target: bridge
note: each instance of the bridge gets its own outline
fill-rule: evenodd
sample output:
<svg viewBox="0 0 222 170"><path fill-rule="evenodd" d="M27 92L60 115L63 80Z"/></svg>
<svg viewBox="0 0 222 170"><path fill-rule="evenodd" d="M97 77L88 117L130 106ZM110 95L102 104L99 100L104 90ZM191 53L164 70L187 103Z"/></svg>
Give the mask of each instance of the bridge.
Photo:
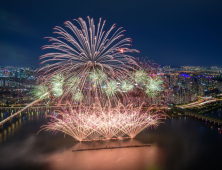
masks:
<svg viewBox="0 0 222 170"><path fill-rule="evenodd" d="M196 113L187 113L187 115L195 118L200 119L207 121L212 122L215 124L218 123L218 125L221 125L222 123L222 119L220 118L216 118L212 116L207 115L203 115Z"/></svg>
<svg viewBox="0 0 222 170"><path fill-rule="evenodd" d="M3 124L8 121L11 121L13 117L17 116L22 112L36 103L40 101L47 95L49 94L47 93L45 93L45 94L41 96L38 100L36 100L24 107L20 110L8 117L0 122L0 128L3 128Z"/></svg>
<svg viewBox="0 0 222 170"><path fill-rule="evenodd" d="M176 107L173 108L178 111L183 113L184 114L189 116L192 117L206 121L210 122L211 124L211 122L215 124L217 123L218 125L222 125L222 118L212 116L208 115L201 114L194 112L183 109Z"/></svg>

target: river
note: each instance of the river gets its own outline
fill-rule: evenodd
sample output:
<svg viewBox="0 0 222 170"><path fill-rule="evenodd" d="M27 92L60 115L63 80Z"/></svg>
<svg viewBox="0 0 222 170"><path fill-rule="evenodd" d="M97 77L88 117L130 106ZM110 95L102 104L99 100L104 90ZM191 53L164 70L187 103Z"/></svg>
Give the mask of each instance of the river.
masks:
<svg viewBox="0 0 222 170"><path fill-rule="evenodd" d="M209 169L211 170L222 169L221 155L222 147L222 137L218 127L203 121L184 116L170 118L166 118L160 126L156 129L151 128L142 132L134 139L128 139L113 141L77 142L72 138L59 132L55 134L43 131L36 135L42 125L46 124L45 111L30 111L14 121L10 124L6 124L0 134L0 169L28 169L65 170L69 169L84 170L142 170L176 170ZM133 145L136 144L151 144L151 146L135 148L129 148L98 150L76 152L72 152L73 149L88 148L111 146L116 146ZM212 111L220 115L221 110ZM1 111L3 117L6 111ZM7 111L8 114L12 111Z"/></svg>

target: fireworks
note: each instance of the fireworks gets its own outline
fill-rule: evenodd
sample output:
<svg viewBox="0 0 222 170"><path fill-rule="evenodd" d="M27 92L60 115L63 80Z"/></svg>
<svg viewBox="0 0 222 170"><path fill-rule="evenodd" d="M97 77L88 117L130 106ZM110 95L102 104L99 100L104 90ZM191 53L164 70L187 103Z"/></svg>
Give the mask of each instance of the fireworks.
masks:
<svg viewBox="0 0 222 170"><path fill-rule="evenodd" d="M125 106L119 102L115 109L109 106L105 107L101 107L101 105L92 105L89 107L81 106L81 105L76 108L70 107L66 109L62 108L63 109L57 111L57 115L53 115L49 116L51 120L48 124L43 126L42 130L44 129L48 131L60 131L71 136L77 140L81 141L84 140L88 140L109 139L113 137L122 138L120 137L127 136L133 138L139 133L143 130L151 126L156 127L161 123L162 114L160 110L157 110L151 107L146 110L142 110L142 106L134 108L132 104Z"/></svg>
<svg viewBox="0 0 222 170"><path fill-rule="evenodd" d="M76 92L73 97L74 101L81 101L83 98L83 96L81 92Z"/></svg>
<svg viewBox="0 0 222 170"><path fill-rule="evenodd" d="M54 63L43 67L45 80L45 85L41 85L40 91L36 91L36 96L41 97L42 95L52 93L56 98L55 103L60 108L55 115L50 115L50 123L41 128L46 130L55 132L60 131L71 136L79 141L86 140L109 139L113 137L121 138L125 136L133 138L143 130L151 126L156 127L160 124L160 119L164 116L164 112L158 107L153 107L153 105L164 105L160 98L163 87L163 81L155 73L151 66L145 67L139 66L132 56L128 55L129 52L140 52L137 50L128 48L132 39L128 38L122 39L124 30L121 27L111 34L115 27L115 23L106 33L103 29L105 25L105 21L102 23L100 18L97 29L93 20L88 17L88 26L82 18L75 20L81 28L76 27L72 22L68 21L63 24L70 30L66 30L57 26L54 33L60 36L56 38L48 37L52 45L45 45L42 49L47 49L56 50L56 52L48 53L39 58L45 60L41 63L49 62ZM146 110L142 109L144 104L149 106ZM61 109L61 104L67 105Z"/></svg>
<svg viewBox="0 0 222 170"><path fill-rule="evenodd" d="M49 92L47 87L45 86L47 85L43 85L39 86L35 86L37 87L31 92L36 98L37 99L44 98L48 96Z"/></svg>
<svg viewBox="0 0 222 170"><path fill-rule="evenodd" d="M58 97L62 95L63 93L63 85L64 81L63 76L59 74L60 75L56 75L53 77L52 84L52 91L54 94L55 95Z"/></svg>
<svg viewBox="0 0 222 170"><path fill-rule="evenodd" d="M117 83L116 81L111 81L107 83L107 87L104 89L104 93L105 93L109 96L114 96L117 91L118 88Z"/></svg>
<svg viewBox="0 0 222 170"><path fill-rule="evenodd" d="M124 36L122 28L117 29L114 33L115 24L105 33L103 29L105 25L105 21L102 23L100 18L97 29L94 24L94 20L88 17L88 26L82 18L75 20L80 27L79 28L69 21L64 22L65 26L70 29L67 31L60 27L56 26L54 29L54 33L60 36L57 38L49 37L49 42L53 42L52 44L43 46L43 49L50 49L55 50L58 52L44 54L39 58L45 60L41 63L49 62L53 62L53 64L49 64L40 70L45 70L45 75L49 80L53 77L58 77L58 75L62 75L64 81L66 82L74 79L78 80L70 86L70 84L62 90L62 84L55 80L53 84L52 91L54 91L57 96L61 96L63 98L69 98L69 100L76 98L77 97L73 97L79 90L81 94L86 97L88 95L87 88L97 91L96 94L101 96L104 91L107 96L116 94L117 87L115 87L114 82L117 78L121 80L129 75L129 70L135 70L135 67L138 67L132 56L128 55L129 52L140 52L137 50L127 48L130 46L131 38L120 39ZM108 87L108 90L102 90L102 85ZM69 35L68 31L72 31Z"/></svg>
<svg viewBox="0 0 222 170"><path fill-rule="evenodd" d="M134 74L134 76L135 82L139 84L140 83L145 83L146 82L148 78L147 73L145 70L139 69L141 70L137 70Z"/></svg>
<svg viewBox="0 0 222 170"><path fill-rule="evenodd" d="M122 82L121 89L124 91L122 92L127 92L132 90L132 89L135 87L128 82L130 81L126 81L126 80Z"/></svg>
<svg viewBox="0 0 222 170"><path fill-rule="evenodd" d="M161 86L163 82L164 81L160 80L157 76L157 78L149 78L148 84L146 86L146 90L145 92L146 94L152 96L150 97L154 97L161 89Z"/></svg>

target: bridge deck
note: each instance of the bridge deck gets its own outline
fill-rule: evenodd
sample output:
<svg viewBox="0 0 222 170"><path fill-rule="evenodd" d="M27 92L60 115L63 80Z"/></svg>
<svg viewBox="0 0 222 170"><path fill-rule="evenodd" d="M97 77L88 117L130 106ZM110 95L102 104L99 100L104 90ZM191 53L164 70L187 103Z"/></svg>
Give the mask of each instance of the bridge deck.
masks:
<svg viewBox="0 0 222 170"><path fill-rule="evenodd" d="M192 116L199 118L204 119L207 121L213 122L216 123L222 124L222 118L212 116L206 115L201 114L190 111L184 110L185 109L175 108L177 110L187 115Z"/></svg>

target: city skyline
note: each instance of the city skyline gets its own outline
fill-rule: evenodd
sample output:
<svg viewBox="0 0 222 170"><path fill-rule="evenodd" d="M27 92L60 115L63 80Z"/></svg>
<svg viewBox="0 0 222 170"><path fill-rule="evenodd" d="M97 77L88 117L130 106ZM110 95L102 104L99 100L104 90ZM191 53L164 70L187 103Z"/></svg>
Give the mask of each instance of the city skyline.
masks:
<svg viewBox="0 0 222 170"><path fill-rule="evenodd" d="M221 156L222 144L222 65L221 61L222 47L222 0L171 0L167 1L161 0L111 0L84 0L80 1L66 0L40 0L36 1L24 0L9 0L1 2L0 9L0 140L0 169L59 169L134 170L147 170L217 169L221 169L222 163L217 159Z"/></svg>

